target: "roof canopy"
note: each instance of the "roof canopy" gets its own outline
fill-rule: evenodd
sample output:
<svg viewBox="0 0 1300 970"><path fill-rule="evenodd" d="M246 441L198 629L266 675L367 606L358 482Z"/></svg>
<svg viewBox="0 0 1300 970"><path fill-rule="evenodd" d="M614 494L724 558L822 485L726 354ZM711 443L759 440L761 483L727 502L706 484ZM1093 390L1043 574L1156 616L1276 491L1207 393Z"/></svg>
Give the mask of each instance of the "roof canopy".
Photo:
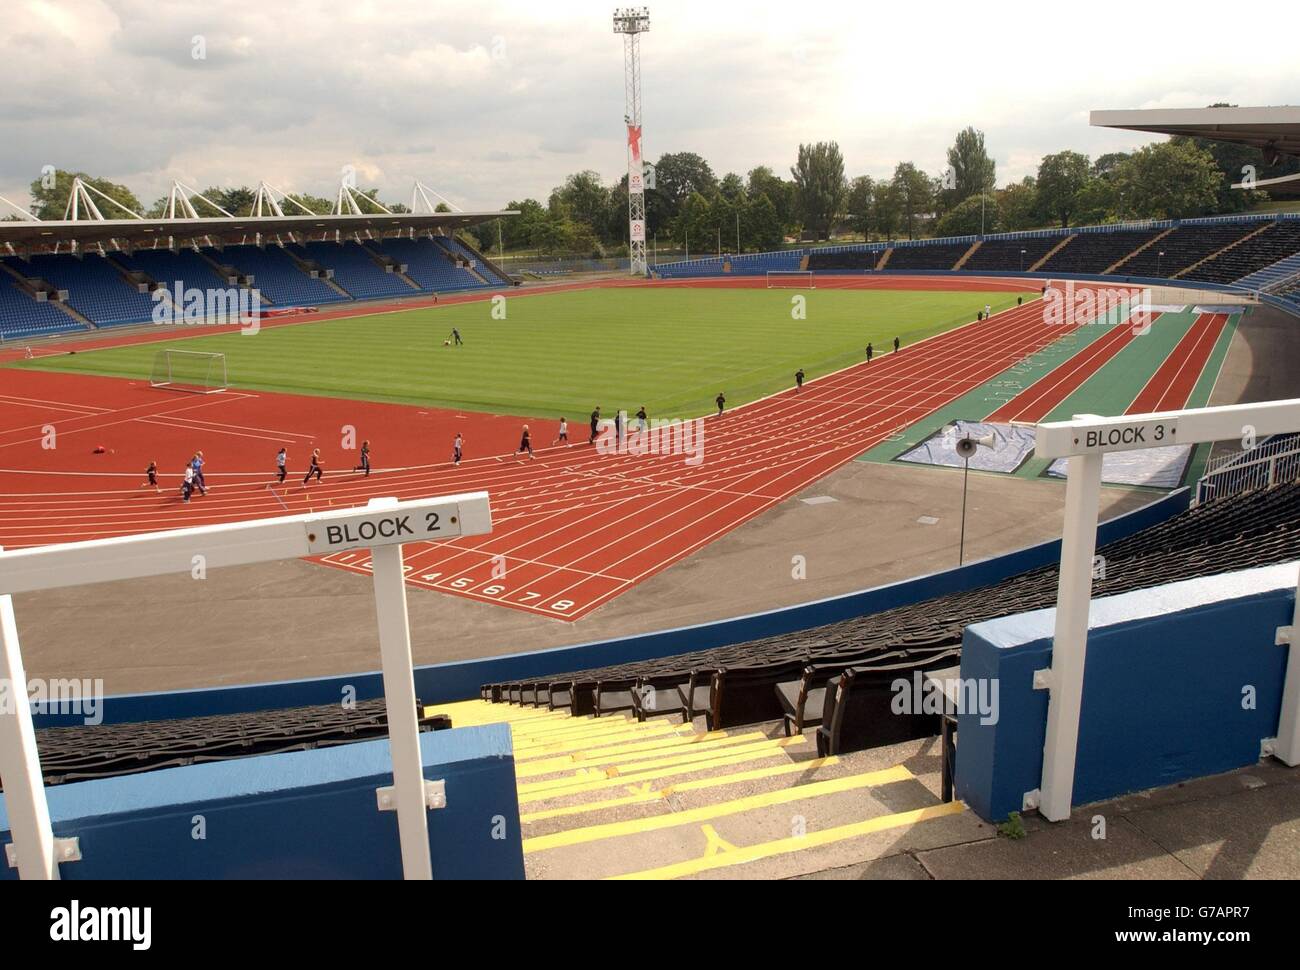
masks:
<svg viewBox="0 0 1300 970"><path fill-rule="evenodd" d="M517 215L516 210L505 211L383 214L375 215L278 216L165 219L127 219L36 221L31 220L0 222L0 247L7 243L18 249L41 249L75 241L80 247L113 241L122 248L186 245L196 242L230 245L292 235L299 240L332 238L337 234L346 237L354 235L384 236L412 232L449 231L500 217Z"/></svg>

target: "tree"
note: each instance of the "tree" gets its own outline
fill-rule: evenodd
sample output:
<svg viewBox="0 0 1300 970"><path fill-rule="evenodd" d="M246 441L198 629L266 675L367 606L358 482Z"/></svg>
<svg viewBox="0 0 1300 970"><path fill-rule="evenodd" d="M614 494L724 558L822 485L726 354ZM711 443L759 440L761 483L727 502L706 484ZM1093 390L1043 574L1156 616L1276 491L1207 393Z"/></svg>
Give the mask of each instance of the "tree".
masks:
<svg viewBox="0 0 1300 970"><path fill-rule="evenodd" d="M892 239L902 214L902 193L897 183L893 180L876 182L873 187L872 196L872 210L876 229L884 239Z"/></svg>
<svg viewBox="0 0 1300 970"><path fill-rule="evenodd" d="M786 232L793 228L795 221L793 203L793 185L775 174L772 169L766 166L757 166L747 174L747 194L752 200L766 194L775 209L783 231Z"/></svg>
<svg viewBox="0 0 1300 970"><path fill-rule="evenodd" d="M854 178L850 184L846 200L845 211L849 227L853 232L862 234L867 241L874 222L873 213L873 196L875 184L869 176L859 176Z"/></svg>
<svg viewBox="0 0 1300 970"><path fill-rule="evenodd" d="M1065 151L1043 157L1040 164L1037 181L1039 203L1046 218L1059 221L1062 228L1068 227L1077 207L1077 198L1090 176L1090 163L1088 157L1073 151Z"/></svg>
<svg viewBox="0 0 1300 970"><path fill-rule="evenodd" d="M909 239L913 239L918 231L922 217L930 213L933 206L933 189L931 179L911 162L900 162L896 167L893 180L898 196L902 221L907 230Z"/></svg>
<svg viewBox="0 0 1300 970"><path fill-rule="evenodd" d="M1114 177L1125 214L1139 218L1168 219L1188 218L1212 212L1218 200L1218 192L1223 176L1210 153L1198 147L1189 139L1145 146L1116 168Z"/></svg>
<svg viewBox="0 0 1300 970"><path fill-rule="evenodd" d="M847 191L843 159L837 142L820 142L812 145L799 144L796 165L791 168L795 188L796 210L805 228L812 228L819 238L828 238L831 228L842 213Z"/></svg>
<svg viewBox="0 0 1300 970"><path fill-rule="evenodd" d="M779 249L783 241L784 230L775 205L764 192L756 198L749 197L742 215L742 237L746 248L760 252Z"/></svg>
<svg viewBox="0 0 1300 970"><path fill-rule="evenodd" d="M957 236L971 235L1001 231L998 222L999 211L996 196L986 194L971 196L961 202L936 222L935 233L939 236Z"/></svg>
<svg viewBox="0 0 1300 970"><path fill-rule="evenodd" d="M699 193L707 197L717 190L718 182L707 161L697 154L689 152L662 155L655 165L656 179L656 192L668 201L673 214L692 193Z"/></svg>
<svg viewBox="0 0 1300 970"><path fill-rule="evenodd" d="M79 178L85 183L135 213L142 214L142 206L138 198L126 186L82 173L73 173L58 169L50 176L43 175L30 184L31 205L28 209L41 220L60 220L64 217L74 178ZM106 219L126 219L131 217L117 205L108 202L91 192L90 196Z"/></svg>
<svg viewBox="0 0 1300 970"><path fill-rule="evenodd" d="M947 155L951 177L946 188L945 202L950 209L973 195L994 192L996 185L996 165L986 152L984 134L972 127L968 127L957 134L954 144L948 150Z"/></svg>
<svg viewBox="0 0 1300 970"><path fill-rule="evenodd" d="M570 217L574 222L587 226L590 232L603 234L607 230L610 205L610 191L602 185L598 173L587 170L567 176L564 184L553 190L551 197L552 201L558 199L565 205Z"/></svg>
<svg viewBox="0 0 1300 970"><path fill-rule="evenodd" d="M746 191L745 183L741 176L735 173L726 173L719 184L719 190L722 196L731 203L744 196Z"/></svg>
<svg viewBox="0 0 1300 970"><path fill-rule="evenodd" d="M1038 193L1036 181L1033 177L1027 176L1020 182L1011 184L997 193L997 204L999 216L999 223L1003 231L1013 232L1034 228L1040 226Z"/></svg>

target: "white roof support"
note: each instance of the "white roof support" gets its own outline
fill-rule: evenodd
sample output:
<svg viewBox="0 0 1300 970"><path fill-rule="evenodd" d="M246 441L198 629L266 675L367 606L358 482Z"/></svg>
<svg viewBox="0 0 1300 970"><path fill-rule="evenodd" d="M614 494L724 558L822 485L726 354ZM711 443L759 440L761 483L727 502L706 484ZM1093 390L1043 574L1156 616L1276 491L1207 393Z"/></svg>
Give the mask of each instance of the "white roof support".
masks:
<svg viewBox="0 0 1300 970"><path fill-rule="evenodd" d="M1066 500L1051 669L1035 672L1035 686L1050 690L1041 789L1026 794L1025 806L1038 808L1044 817L1055 822L1070 818L1085 664L1103 456L1109 452L1233 440L1260 440L1269 435L1300 430L1300 399L1257 404L1238 405L1108 418L1082 414L1068 421L1039 424L1036 431L1036 458L1069 458ZM1292 626L1279 629L1278 642L1290 645L1278 735L1272 753L1289 766L1300 765L1300 634L1300 587Z"/></svg>
<svg viewBox="0 0 1300 970"><path fill-rule="evenodd" d="M485 491L404 502L377 498L361 508L0 552L0 677L12 684L27 684L12 607L11 594L132 578L191 572L200 561L206 568L268 562L359 548L371 549L383 677L403 871L406 879L432 878L425 787L421 758L402 558L403 542L487 534L492 528L489 498ZM17 703L0 708L0 768L20 879L58 879L60 853L52 830L29 704Z"/></svg>
<svg viewBox="0 0 1300 970"><path fill-rule="evenodd" d="M41 220L27 209L13 202L0 194L0 203L12 210L22 218L27 221L34 221L39 222Z"/></svg>
<svg viewBox="0 0 1300 970"><path fill-rule="evenodd" d="M464 211L459 207L420 180L416 179L413 187L411 209L413 213L435 213L438 205L432 200L435 198L448 206L451 211L456 212Z"/></svg>

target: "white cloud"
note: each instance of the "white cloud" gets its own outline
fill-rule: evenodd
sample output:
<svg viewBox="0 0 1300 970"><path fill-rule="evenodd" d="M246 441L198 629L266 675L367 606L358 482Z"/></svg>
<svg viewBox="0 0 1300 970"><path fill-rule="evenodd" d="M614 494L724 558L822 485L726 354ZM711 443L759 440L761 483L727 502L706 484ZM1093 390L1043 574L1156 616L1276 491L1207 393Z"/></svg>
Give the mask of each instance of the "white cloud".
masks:
<svg viewBox="0 0 1300 970"><path fill-rule="evenodd" d="M130 184L146 203L164 193L172 176L200 185L269 182L332 197L341 165L351 164L390 199L407 199L411 178L420 177L466 208L491 208L528 195L541 199L570 172L591 167L612 183L625 165L621 39L611 33L612 2L489 0L464 5L404 0L9 0L0 47L7 83L0 97L0 193L21 200L43 164L84 170ZM1004 182L1033 172L1040 155L1068 147L1094 154L1140 144L1144 136L1089 128L1086 113L1097 108L1296 103L1300 67L1288 45L1215 33L1214 23L1230 26L1220 4L1196 0L1169 7L1096 0L1083 18L1075 7L1012 0L989 7L951 2L873 5L856 2L752 0L742 4L654 0L651 32L642 39L646 154L691 150L707 157L719 174L765 164L785 172L800 140L836 139L844 150L850 174L887 175L902 158L938 173L954 133L969 123L983 130ZM1272 37L1290 36L1282 21L1297 14L1288 6L1270 14ZM195 59L195 37L202 39L206 57Z"/></svg>

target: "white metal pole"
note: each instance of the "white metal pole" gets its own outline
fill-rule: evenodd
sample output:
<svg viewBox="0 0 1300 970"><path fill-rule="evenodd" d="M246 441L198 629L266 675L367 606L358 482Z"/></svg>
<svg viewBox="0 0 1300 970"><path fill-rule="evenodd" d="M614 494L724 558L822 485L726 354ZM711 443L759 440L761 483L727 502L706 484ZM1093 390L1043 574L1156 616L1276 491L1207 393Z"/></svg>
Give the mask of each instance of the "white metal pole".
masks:
<svg viewBox="0 0 1300 970"><path fill-rule="evenodd" d="M1040 796L1040 814L1052 821L1068 820L1071 809L1085 663L1103 457L1100 453L1071 456L1069 463L1057 607L1049 687L1050 691Z"/></svg>
<svg viewBox="0 0 1300 970"><path fill-rule="evenodd" d="M404 878L408 880L432 879L427 813L422 761L419 749L419 733L401 545L372 548L373 575L394 786Z"/></svg>
<svg viewBox="0 0 1300 970"><path fill-rule="evenodd" d="M1289 651L1275 751L1275 756L1289 766L1300 766L1300 575L1298 581L1289 639Z"/></svg>
<svg viewBox="0 0 1300 970"><path fill-rule="evenodd" d="M8 687L12 702L12 711L0 710L0 776L4 781L4 799L16 853L20 879L60 879L50 818L36 744L28 697L26 676L20 652L17 629L10 594L0 595L0 679Z"/></svg>

